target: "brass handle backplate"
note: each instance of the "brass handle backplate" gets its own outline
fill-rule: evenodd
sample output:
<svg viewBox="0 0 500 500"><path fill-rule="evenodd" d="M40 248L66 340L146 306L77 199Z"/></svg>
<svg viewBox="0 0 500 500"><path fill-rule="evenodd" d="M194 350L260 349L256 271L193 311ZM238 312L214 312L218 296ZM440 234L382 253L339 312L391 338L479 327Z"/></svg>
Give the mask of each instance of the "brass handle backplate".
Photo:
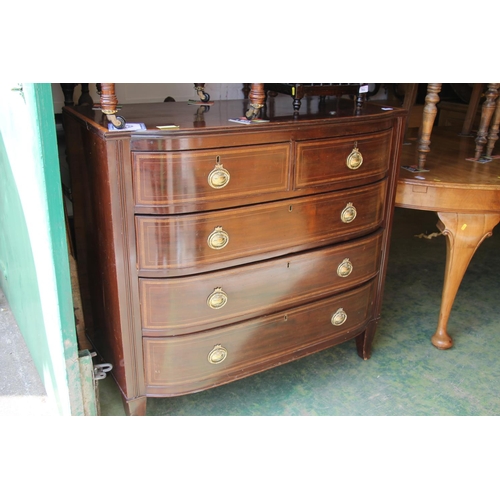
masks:
<svg viewBox="0 0 500 500"><path fill-rule="evenodd" d="M226 358L228 354L228 353L227 349L226 349L219 344L218 344L210 351L207 358L210 363L213 364L219 364L223 362Z"/></svg>
<svg viewBox="0 0 500 500"><path fill-rule="evenodd" d="M348 203L341 213L341 218L342 222L346 223L350 223L351 222L355 219L357 215L357 211L355 207L354 207L352 203Z"/></svg>
<svg viewBox="0 0 500 500"><path fill-rule="evenodd" d="M228 244L229 240L229 236L227 232L223 230L221 226L217 226L214 230L208 237L207 242L210 248L217 250L224 248Z"/></svg>
<svg viewBox="0 0 500 500"><path fill-rule="evenodd" d="M337 273L339 277L343 277L341 278L347 277L351 274L353 270L353 266L349 258L345 258L339 265L337 269Z"/></svg>
<svg viewBox="0 0 500 500"><path fill-rule="evenodd" d="M228 300L228 295L221 289L223 288L218 287L211 293L207 299L207 303L210 308L215 309L220 309L225 306Z"/></svg>
<svg viewBox="0 0 500 500"><path fill-rule="evenodd" d="M217 156L216 163L213 169L208 176L208 183L212 188L216 189L220 189L225 187L229 183L230 177L229 173L223 166L220 162L220 158L221 157Z"/></svg>
<svg viewBox="0 0 500 500"><path fill-rule="evenodd" d="M340 326L345 323L347 319L347 315L343 308L339 308L333 315L331 319L331 321L332 325L336 326Z"/></svg>
<svg viewBox="0 0 500 500"><path fill-rule="evenodd" d="M363 161L363 157L357 146L356 142L355 145L353 149L346 159L346 164L348 168L354 170L358 169L362 165Z"/></svg>

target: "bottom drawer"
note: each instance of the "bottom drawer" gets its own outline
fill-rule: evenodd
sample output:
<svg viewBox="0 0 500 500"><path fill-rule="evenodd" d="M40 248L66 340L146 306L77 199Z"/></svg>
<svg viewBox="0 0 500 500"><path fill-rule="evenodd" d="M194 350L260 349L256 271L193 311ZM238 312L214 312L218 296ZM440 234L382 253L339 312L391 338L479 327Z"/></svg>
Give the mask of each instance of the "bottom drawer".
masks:
<svg viewBox="0 0 500 500"><path fill-rule="evenodd" d="M349 292L275 314L200 333L166 338L143 338L147 391L147 395L174 396L198 391L226 383L266 369L349 339L362 332L371 317L372 306L375 295L376 280Z"/></svg>

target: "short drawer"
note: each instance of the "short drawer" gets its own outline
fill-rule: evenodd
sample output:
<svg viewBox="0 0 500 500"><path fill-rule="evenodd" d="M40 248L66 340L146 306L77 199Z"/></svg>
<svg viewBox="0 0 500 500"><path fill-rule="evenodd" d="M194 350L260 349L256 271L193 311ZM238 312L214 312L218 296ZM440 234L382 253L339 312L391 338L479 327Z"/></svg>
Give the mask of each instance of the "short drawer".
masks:
<svg viewBox="0 0 500 500"><path fill-rule="evenodd" d="M270 199L278 193L287 192L290 188L289 169L290 143L181 152L132 152L134 195L136 207L170 207L170 212L178 211L183 212L183 207L200 209L204 203L216 202L223 206L241 205L241 198L247 196L257 196Z"/></svg>
<svg viewBox="0 0 500 500"><path fill-rule="evenodd" d="M382 231L351 242L296 254L259 263L181 278L140 279L141 312L143 336L164 336L191 333L271 313L325 297L356 286L374 277L378 271L380 260L382 240Z"/></svg>
<svg viewBox="0 0 500 500"><path fill-rule="evenodd" d="M337 343L343 342L361 333L371 317L376 283L372 281L352 291L282 312L201 333L163 338L143 338L146 383L148 395L158 395L173 396L197 391L232 381L294 359Z"/></svg>
<svg viewBox="0 0 500 500"><path fill-rule="evenodd" d="M296 147L297 165L295 176L295 189L302 189L327 185L347 187L351 187L381 179L388 172L391 147L392 130L384 132L339 139L330 139L298 142Z"/></svg>
<svg viewBox="0 0 500 500"><path fill-rule="evenodd" d="M140 276L177 276L202 272L243 264L322 246L364 235L377 229L383 220L387 180L364 187L327 194L310 196L240 208L196 214L169 216L136 216L136 223L138 267Z"/></svg>

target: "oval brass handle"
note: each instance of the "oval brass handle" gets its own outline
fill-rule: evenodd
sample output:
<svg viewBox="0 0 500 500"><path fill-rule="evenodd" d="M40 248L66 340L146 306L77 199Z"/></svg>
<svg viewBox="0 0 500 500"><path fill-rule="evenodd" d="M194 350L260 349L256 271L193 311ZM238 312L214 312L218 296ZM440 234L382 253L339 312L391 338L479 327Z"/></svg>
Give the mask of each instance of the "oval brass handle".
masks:
<svg viewBox="0 0 500 500"><path fill-rule="evenodd" d="M230 177L229 173L223 166L219 161L219 157L217 157L217 162L214 167L212 171L208 174L208 183L212 188L216 189L220 189L224 187L229 183Z"/></svg>
<svg viewBox="0 0 500 500"><path fill-rule="evenodd" d="M336 326L340 326L344 324L347 319L347 315L344 310L343 308L339 308L333 315L331 319L331 321L332 325Z"/></svg>
<svg viewBox="0 0 500 500"><path fill-rule="evenodd" d="M353 266L349 258L345 258L339 265L337 269L337 273L339 277L343 277L341 278L347 277L351 274L353 270Z"/></svg>
<svg viewBox="0 0 500 500"><path fill-rule="evenodd" d="M356 145L348 156L346 160L346 164L348 168L354 170L358 169L362 165L363 161L363 157Z"/></svg>
<svg viewBox="0 0 500 500"><path fill-rule="evenodd" d="M223 362L226 358L228 354L228 353L227 349L226 349L219 344L218 344L210 351L207 358L210 363L213 364L219 364Z"/></svg>
<svg viewBox="0 0 500 500"><path fill-rule="evenodd" d="M218 287L211 293L207 299L207 303L210 308L215 309L220 309L225 306L228 300L228 295L221 289L223 288Z"/></svg>
<svg viewBox="0 0 500 500"><path fill-rule="evenodd" d="M227 232L223 230L221 226L217 226L214 230L208 237L207 242L210 248L217 250L224 248L228 244L229 240L229 236Z"/></svg>
<svg viewBox="0 0 500 500"><path fill-rule="evenodd" d="M357 215L357 211L355 207L354 207L352 203L348 203L341 213L341 218L342 222L346 223L350 223L351 222L355 219Z"/></svg>

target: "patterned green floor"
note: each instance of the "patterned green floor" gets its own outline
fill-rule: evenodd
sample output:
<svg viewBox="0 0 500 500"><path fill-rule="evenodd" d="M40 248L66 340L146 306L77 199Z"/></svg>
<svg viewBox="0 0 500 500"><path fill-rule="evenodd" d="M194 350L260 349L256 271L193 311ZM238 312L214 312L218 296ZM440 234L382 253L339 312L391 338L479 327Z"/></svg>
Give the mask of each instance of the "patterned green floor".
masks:
<svg viewBox="0 0 500 500"><path fill-rule="evenodd" d="M500 369L496 354L500 349L500 309L497 305L500 300L500 229L479 248L470 265L457 296L447 329L454 340L454 348L442 352L431 345L430 339L437 325L444 273L446 242L443 236L430 239L418 238L414 235L436 232L437 214L396 208L382 314L370 361L364 361L358 357L353 341L257 375L200 393L181 397L148 400L147 415L200 416L342 416L500 415L499 381ZM121 400L113 380L109 377L99 383L101 410L102 415L124 415Z"/></svg>

